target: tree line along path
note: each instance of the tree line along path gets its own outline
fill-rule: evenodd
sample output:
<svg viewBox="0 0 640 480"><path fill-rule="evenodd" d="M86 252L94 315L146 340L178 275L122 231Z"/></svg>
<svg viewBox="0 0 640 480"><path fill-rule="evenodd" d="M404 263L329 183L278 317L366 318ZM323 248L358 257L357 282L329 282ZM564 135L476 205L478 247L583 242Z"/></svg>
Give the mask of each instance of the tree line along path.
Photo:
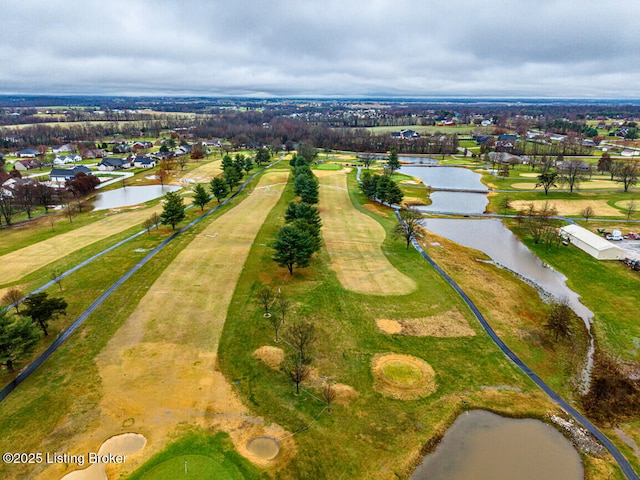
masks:
<svg viewBox="0 0 640 480"><path fill-rule="evenodd" d="M353 292L370 295L402 295L412 293L417 287L413 280L399 271L392 265L384 254L381 248L387 233L381 225L353 205L348 191L346 170L339 171L315 171L320 180L319 199L319 210L323 224L322 233L323 239L330 257L330 264L344 288Z"/></svg>
<svg viewBox="0 0 640 480"><path fill-rule="evenodd" d="M217 427L230 433L240 451L244 445L241 426L261 424L260 419L248 417L248 412L232 392L231 386L216 368L218 343L236 284L255 238L267 216L280 199L289 175L288 170L272 170L266 172L248 197L211 223L183 249L150 287L133 312L95 359L101 377L93 380L100 385L101 399L98 406L100 422L94 425L65 425L69 432L74 432L67 441L73 451L94 451L97 438L103 439L121 432L123 419L133 419L134 425L129 429L145 436L148 442L144 450L121 467L130 472L167 445L179 424L196 424L207 427ZM266 427L271 434L283 436L284 432L276 424ZM57 468L53 465L46 476L50 476Z"/></svg>

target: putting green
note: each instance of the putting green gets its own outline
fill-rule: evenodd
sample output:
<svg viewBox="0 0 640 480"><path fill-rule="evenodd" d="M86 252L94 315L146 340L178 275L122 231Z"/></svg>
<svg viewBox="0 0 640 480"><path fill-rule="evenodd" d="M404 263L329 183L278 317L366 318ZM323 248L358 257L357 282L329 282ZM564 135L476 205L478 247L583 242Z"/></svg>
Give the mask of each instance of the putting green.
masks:
<svg viewBox="0 0 640 480"><path fill-rule="evenodd" d="M396 269L385 256L381 248L386 236L384 228L376 221L354 207L348 194L346 171L317 171L320 182L319 208L323 224L322 235L331 260L331 266L344 288L359 293L373 295L402 295L412 293L417 287L414 281Z"/></svg>
<svg viewBox="0 0 640 480"><path fill-rule="evenodd" d="M231 464L224 466L214 459L203 455L182 455L173 458L162 463L151 470L142 477L145 480L156 480L177 479L181 478L190 479L240 480L245 478L240 471Z"/></svg>

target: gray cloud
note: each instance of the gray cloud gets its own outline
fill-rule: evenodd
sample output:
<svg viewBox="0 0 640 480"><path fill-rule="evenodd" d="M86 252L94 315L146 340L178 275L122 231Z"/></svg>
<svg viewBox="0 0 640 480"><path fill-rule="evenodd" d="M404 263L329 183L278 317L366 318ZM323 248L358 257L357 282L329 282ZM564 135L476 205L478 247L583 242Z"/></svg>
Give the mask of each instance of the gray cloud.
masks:
<svg viewBox="0 0 640 480"><path fill-rule="evenodd" d="M269 94L278 95L532 96L637 98L640 91L639 31L633 23L640 13L640 3L617 0L605 2L590 0L505 0L430 2L411 0L239 0L235 1L207 0L3 0L4 25L0 37L0 93L174 94L229 95Z"/></svg>

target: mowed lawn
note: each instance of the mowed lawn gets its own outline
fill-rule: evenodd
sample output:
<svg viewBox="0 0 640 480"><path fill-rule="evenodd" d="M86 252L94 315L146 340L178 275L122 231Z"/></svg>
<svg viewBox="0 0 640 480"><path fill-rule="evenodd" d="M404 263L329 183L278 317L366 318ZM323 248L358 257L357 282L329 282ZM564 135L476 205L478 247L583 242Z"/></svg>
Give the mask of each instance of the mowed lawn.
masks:
<svg viewBox="0 0 640 480"><path fill-rule="evenodd" d="M80 228L56 236L12 252L0 257L0 284L10 284L39 269L74 252L94 243L128 229L136 225L141 224L154 213L159 214L162 210L162 205L157 205L151 208L116 214L112 215Z"/></svg>
<svg viewBox="0 0 640 480"><path fill-rule="evenodd" d="M414 280L397 270L389 261L381 249L387 233L380 224L354 207L349 196L347 188L347 175L344 171L317 171L320 182L319 208L323 224L322 236L331 260L330 264L344 288L357 293L379 295L396 295L409 294L417 289Z"/></svg>

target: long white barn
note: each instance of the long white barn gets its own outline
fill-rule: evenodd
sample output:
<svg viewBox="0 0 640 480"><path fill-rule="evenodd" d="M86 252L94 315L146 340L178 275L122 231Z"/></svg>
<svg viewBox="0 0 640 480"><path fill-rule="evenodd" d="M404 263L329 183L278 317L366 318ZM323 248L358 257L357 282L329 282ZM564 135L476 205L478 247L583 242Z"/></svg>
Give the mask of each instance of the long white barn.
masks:
<svg viewBox="0 0 640 480"><path fill-rule="evenodd" d="M609 241L586 229L577 225L568 225L560 228L560 234L563 238L592 256L599 260L616 260L623 259L627 256L625 250L615 245Z"/></svg>

